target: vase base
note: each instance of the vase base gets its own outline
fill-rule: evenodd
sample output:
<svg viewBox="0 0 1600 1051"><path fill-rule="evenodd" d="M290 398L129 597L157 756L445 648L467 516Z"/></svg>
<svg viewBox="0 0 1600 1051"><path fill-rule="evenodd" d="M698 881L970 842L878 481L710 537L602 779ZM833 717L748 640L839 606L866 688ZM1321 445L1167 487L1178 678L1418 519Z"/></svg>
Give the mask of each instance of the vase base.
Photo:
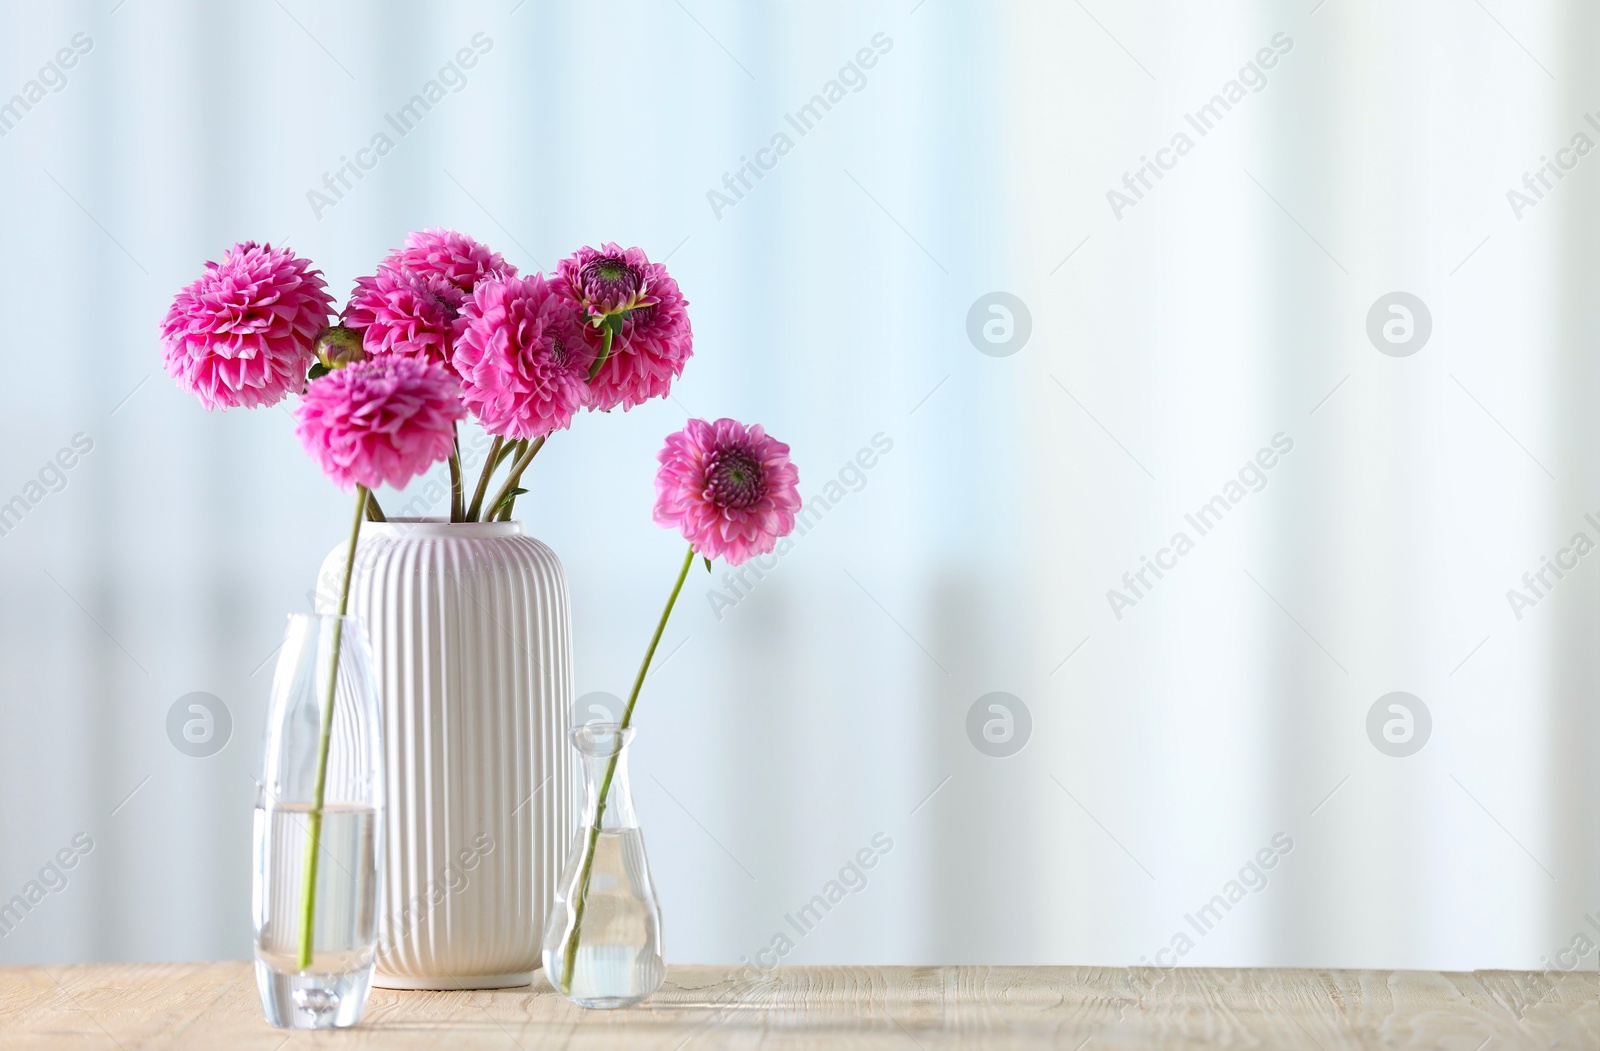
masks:
<svg viewBox="0 0 1600 1051"><path fill-rule="evenodd" d="M450 991L496 989L531 985L535 970L486 975L436 976L400 976L375 972L372 977L372 987L397 990L420 991L427 990Z"/></svg>
<svg viewBox="0 0 1600 1051"><path fill-rule="evenodd" d="M599 1010L608 1010L634 1007L645 1000L647 996L586 997L577 997L571 998L571 1002L586 1009Z"/></svg>
<svg viewBox="0 0 1600 1051"><path fill-rule="evenodd" d="M296 972L275 969L271 964L258 958L255 967L258 989L266 1022L275 1027L289 1029L333 1029L354 1026L360 1021L370 991L371 971L364 970L333 974Z"/></svg>

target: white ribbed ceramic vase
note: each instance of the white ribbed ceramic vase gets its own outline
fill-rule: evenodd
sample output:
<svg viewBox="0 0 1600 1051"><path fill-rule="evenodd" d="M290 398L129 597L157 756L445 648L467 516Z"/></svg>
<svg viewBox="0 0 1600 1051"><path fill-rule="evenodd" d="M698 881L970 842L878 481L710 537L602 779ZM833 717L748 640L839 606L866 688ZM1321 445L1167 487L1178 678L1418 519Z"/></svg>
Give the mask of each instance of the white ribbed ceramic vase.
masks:
<svg viewBox="0 0 1600 1051"><path fill-rule="evenodd" d="M572 689L569 603L563 568L549 547L523 533L520 522L464 523L401 521L363 524L348 609L366 624L381 701L387 786L383 912L374 985L408 989L496 988L529 984L537 967L544 919L572 832L573 769L565 736ZM335 607L344 558L343 544L325 560L317 591L319 610Z"/></svg>

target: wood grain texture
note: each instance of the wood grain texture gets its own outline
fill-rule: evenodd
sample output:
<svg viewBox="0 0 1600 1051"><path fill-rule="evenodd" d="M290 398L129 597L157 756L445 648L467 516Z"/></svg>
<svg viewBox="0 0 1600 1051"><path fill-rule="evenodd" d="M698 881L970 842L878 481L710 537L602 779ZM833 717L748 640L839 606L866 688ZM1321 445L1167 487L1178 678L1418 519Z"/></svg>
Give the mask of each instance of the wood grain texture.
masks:
<svg viewBox="0 0 1600 1051"><path fill-rule="evenodd" d="M769 1048L896 1049L1050 1047L1078 1050L1256 1048L1319 1051L1377 1048L1489 1051L1500 1048L1593 1050L1600 1047L1600 975L1595 972L1403 972L1381 971L963 967L895 968L809 967L742 976L720 967L674 966L663 989L642 1007L630 1011L588 1012L572 1007L537 977L532 988L467 992L373 992L362 1026L339 1033L290 1033L264 1025L248 963L0 967L0 1047L10 1051L134 1051L135 1047L277 1051L279 1047L366 1049L590 1049Z"/></svg>

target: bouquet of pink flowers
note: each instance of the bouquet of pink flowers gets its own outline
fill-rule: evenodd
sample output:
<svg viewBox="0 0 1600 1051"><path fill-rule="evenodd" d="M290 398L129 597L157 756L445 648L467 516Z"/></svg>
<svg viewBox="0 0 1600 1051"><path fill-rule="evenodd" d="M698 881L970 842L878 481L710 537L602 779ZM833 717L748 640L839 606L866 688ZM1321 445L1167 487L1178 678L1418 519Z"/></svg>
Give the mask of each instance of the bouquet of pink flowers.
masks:
<svg viewBox="0 0 1600 1051"><path fill-rule="evenodd" d="M182 388L195 392L208 409L274 405L292 393L311 394L317 379L352 366L412 361L401 388L420 383L457 405L446 454L437 457L436 417L411 419L403 399L386 414L355 416L328 399L356 397L348 383L315 399L320 411L301 408L301 439L337 483L371 489L381 481L399 487L444 457L452 464L451 522L509 518L522 475L550 433L568 427L579 410L625 410L666 394L693 352L685 299L664 267L636 248L584 248L558 265L555 276L522 276L497 253L457 232L432 230L413 233L381 262L375 275L359 278L337 325L321 274L288 250L246 242L236 246L176 297L162 325L166 367ZM464 491L454 420L471 413L493 440L471 497ZM501 466L508 466L503 482L490 498L489 485ZM368 495L365 513L379 521L383 512Z"/></svg>
<svg viewBox="0 0 1600 1051"><path fill-rule="evenodd" d="M693 351L685 298L665 268L637 248L586 247L560 262L553 276L524 276L491 249L454 231L415 231L368 276L360 277L338 321L321 273L287 249L247 242L235 246L176 296L161 325L165 365L180 387L196 394L207 409L270 406L299 393L297 435L330 478L357 497L337 612L345 614L361 521L385 518L372 490L385 483L398 489L443 460L451 466L450 522L509 520L527 468L553 432L567 428L580 410L629 409L668 393ZM733 566L772 549L792 529L800 500L787 446L767 436L761 426L692 420L661 450L655 520L681 530L690 547L632 689L621 723L627 728L652 657L694 558L724 557ZM317 785L310 815L300 951L300 968L309 966L322 807L338 662L337 629L318 755ZM459 422L470 415L493 439L470 495L463 476ZM566 991L572 974L570 948L560 986Z"/></svg>

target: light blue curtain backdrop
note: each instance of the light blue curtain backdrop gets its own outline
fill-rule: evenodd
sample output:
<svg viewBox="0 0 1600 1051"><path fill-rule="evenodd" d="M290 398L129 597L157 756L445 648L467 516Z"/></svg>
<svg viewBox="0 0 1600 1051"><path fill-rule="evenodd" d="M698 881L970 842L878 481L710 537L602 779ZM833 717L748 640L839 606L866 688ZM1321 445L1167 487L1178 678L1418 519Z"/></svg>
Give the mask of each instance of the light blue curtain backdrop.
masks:
<svg viewBox="0 0 1600 1051"><path fill-rule="evenodd" d="M412 228L446 225L483 239L524 270L548 269L579 244L615 240L666 259L691 303L697 352L669 401L578 421L540 456L519 511L570 573L579 693L624 693L677 565L680 540L650 524L655 450L689 415L757 420L793 445L806 497L834 497L818 523L737 604L721 573L693 576L640 706L636 786L675 961L738 962L792 937L785 963L1172 963L1462 968L1568 966L1577 934L1600 940L1595 701L1599 555L1573 548L1600 540L1595 401L1600 161L1574 142L1600 143L1599 14L1579 0L1163 3L570 3L98 2L3 6L0 28L0 345L0 503L18 496L0 543L0 900L23 893L63 848L75 865L0 938L0 962L246 958L250 811L273 648L345 525L348 504L298 448L289 407L208 415L162 373L156 326L171 296L236 240L282 241L317 262L340 297ZM168 711L193 691L221 698L233 725L220 752L192 758L168 738ZM865 881L804 937L785 921L879 835L892 844ZM1385 296L1409 292L1410 337Z"/></svg>

